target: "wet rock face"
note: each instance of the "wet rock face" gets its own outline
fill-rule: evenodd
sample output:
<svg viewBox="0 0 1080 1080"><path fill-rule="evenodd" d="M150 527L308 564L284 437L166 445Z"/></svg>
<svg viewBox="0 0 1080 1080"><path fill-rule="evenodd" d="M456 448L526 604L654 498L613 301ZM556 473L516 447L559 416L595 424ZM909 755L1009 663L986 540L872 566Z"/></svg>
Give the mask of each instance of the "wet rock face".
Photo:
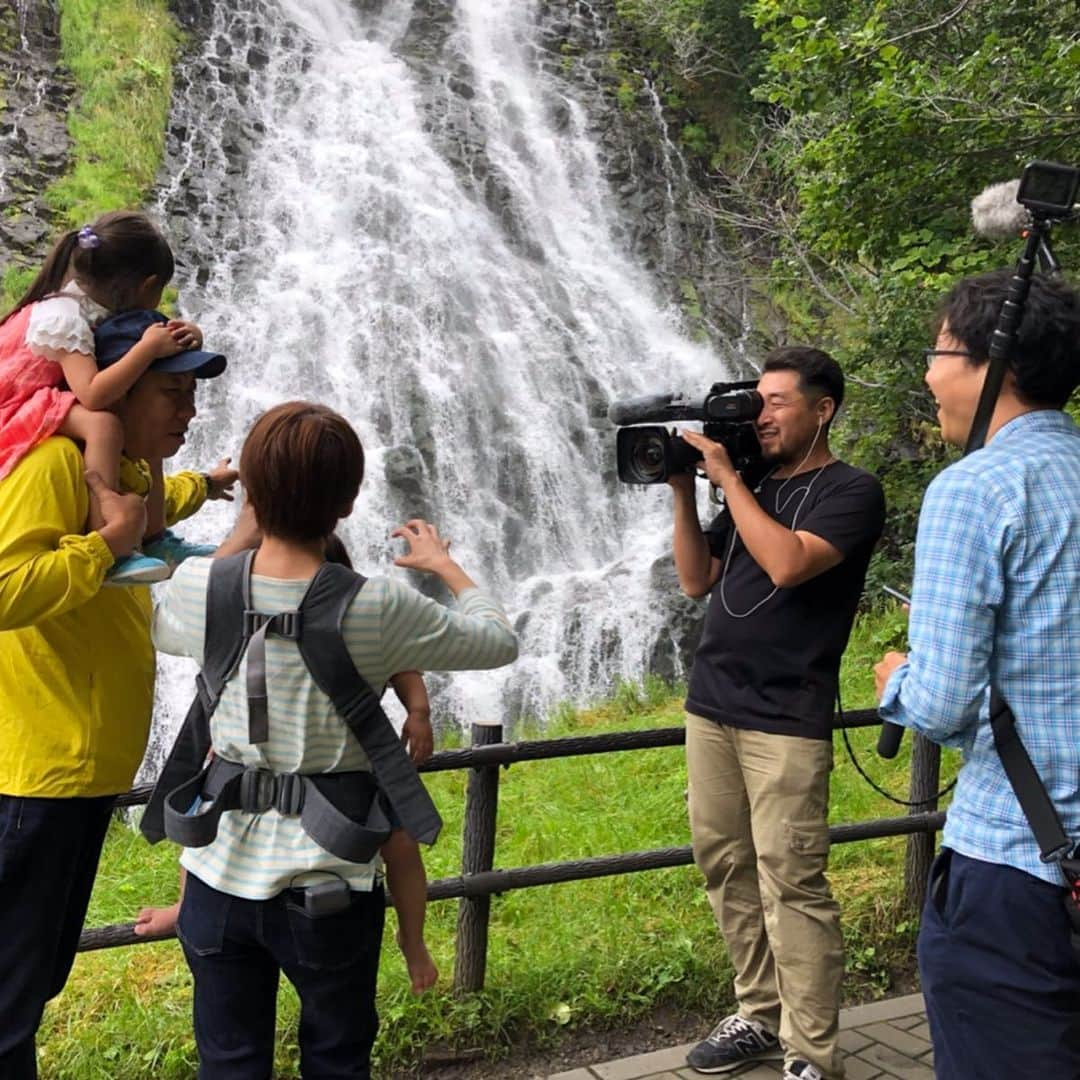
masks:
<svg viewBox="0 0 1080 1080"><path fill-rule="evenodd" d="M599 145L604 174L614 202L621 209L625 245L661 285L673 307L683 310L698 337L716 342L737 338L743 329L741 288L734 288L723 245L708 215L696 204L711 182L700 162L682 153L676 126L635 56L636 45L617 22L612 2L593 4L542 0L541 61L545 69L568 82L588 109L590 130ZM558 121L561 111L558 100L549 105L553 120ZM632 102L625 97L624 80L635 86Z"/></svg>
<svg viewBox="0 0 1080 1080"><path fill-rule="evenodd" d="M57 12L53 3L27 0L0 0L0 272L13 265L31 267L41 263L54 230L54 216L43 201L42 192L66 167L70 145L65 120L74 90L69 74L61 68Z"/></svg>
<svg viewBox="0 0 1080 1080"><path fill-rule="evenodd" d="M588 132L597 142L610 195L621 210L620 239L638 263L648 268L676 308L692 299L699 331L703 336L736 337L742 332L742 300L730 282L732 274L718 253L721 248L707 215L694 207L694 196L709 183L699 164L684 158L655 93L642 78L632 105L618 104L615 92L622 76L613 66L611 55L627 56L632 65L632 46L621 40L611 4L545 0L539 5L536 44L540 66L557 83L570 86L587 111ZM399 45L401 57L422 76L425 127L457 174L463 189L488 208L522 256L543 262L543 246L533 237L512 183L489 156L483 121L476 114L476 75L456 45L453 0L416 0L408 28ZM544 106L556 132L572 127L571 111L565 98L552 92Z"/></svg>
<svg viewBox="0 0 1080 1080"><path fill-rule="evenodd" d="M427 490L427 476L422 456L415 446L400 445L390 447L385 453L383 459L386 480L389 487L397 493L398 501L404 509L405 517L430 519L433 515L430 494Z"/></svg>
<svg viewBox="0 0 1080 1080"><path fill-rule="evenodd" d="M650 569L650 581L656 600L664 614L664 619L653 646L647 668L653 673L669 681L687 677L702 634L707 603L687 597L680 589L672 557L666 556L655 561Z"/></svg>

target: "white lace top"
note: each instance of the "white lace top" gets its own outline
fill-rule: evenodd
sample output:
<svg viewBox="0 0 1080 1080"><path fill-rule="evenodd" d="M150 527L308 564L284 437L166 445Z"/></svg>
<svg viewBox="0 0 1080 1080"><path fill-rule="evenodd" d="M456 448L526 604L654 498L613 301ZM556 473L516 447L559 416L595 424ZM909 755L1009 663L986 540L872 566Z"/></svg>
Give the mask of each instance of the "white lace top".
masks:
<svg viewBox="0 0 1080 1080"><path fill-rule="evenodd" d="M92 357L95 355L93 327L110 313L89 297L73 279L63 286L59 292L34 304L27 323L26 344L34 355L58 362L63 353L80 352Z"/></svg>

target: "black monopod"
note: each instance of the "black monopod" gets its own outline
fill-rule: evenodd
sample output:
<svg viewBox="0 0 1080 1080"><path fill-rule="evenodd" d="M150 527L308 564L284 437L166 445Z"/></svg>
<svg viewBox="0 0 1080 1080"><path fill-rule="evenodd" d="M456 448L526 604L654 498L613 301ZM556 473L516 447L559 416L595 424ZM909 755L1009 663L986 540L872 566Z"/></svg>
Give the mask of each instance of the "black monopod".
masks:
<svg viewBox="0 0 1080 1080"><path fill-rule="evenodd" d="M990 234L999 233L1003 225L1011 233L1018 227L1023 230L1025 245L1010 282L988 350L988 369L964 451L965 456L983 447L1022 317L1036 263L1040 261L1044 272L1055 276L1061 271L1050 244L1050 229L1053 224L1072 216L1080 180L1080 169L1046 162L1032 162L1025 167L1021 179L989 188L974 201L973 211L978 228L981 215L989 227L983 230ZM901 725L883 722L877 746L878 755L889 760L897 755L904 731Z"/></svg>

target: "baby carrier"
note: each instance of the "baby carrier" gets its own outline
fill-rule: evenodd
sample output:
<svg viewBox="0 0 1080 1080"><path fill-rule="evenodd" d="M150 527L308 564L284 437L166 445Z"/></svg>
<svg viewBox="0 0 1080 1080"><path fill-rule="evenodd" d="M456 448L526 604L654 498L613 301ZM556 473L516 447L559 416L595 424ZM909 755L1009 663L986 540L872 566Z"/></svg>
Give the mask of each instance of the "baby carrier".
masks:
<svg viewBox="0 0 1080 1080"><path fill-rule="evenodd" d="M374 692L353 664L340 631L346 611L366 579L341 565L324 563L313 577L297 609L270 615L252 610L250 580L254 551L214 560L208 580L203 668L196 678L197 693L153 791L140 828L151 844L167 837L186 847L204 847L215 839L221 814L230 809L258 813L274 808L282 814L299 816L303 831L321 847L347 862L369 862L391 831L391 813L417 842L434 843L443 822ZM270 634L295 641L314 683L331 699L337 713L360 742L373 770L311 774L276 772L215 757L206 765L211 746L210 722L223 691L247 653L248 739L256 745L269 739L265 641Z"/></svg>

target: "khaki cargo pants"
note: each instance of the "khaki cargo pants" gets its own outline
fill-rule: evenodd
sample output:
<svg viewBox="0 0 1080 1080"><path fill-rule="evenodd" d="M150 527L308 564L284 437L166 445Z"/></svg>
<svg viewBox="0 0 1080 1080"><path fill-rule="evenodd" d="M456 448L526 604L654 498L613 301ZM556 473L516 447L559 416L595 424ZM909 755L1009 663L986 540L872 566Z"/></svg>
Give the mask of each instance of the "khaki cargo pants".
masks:
<svg viewBox="0 0 1080 1080"><path fill-rule="evenodd" d="M735 970L735 990L740 1016L760 1022L779 1036L789 1057L807 1059L829 1080L843 1077L843 1064L837 1043L840 987L844 970L838 908L825 877L828 854L827 810L832 754L831 741L770 734L728 727L688 713L686 744L689 784L689 811L695 861L705 877L707 893Z"/></svg>

